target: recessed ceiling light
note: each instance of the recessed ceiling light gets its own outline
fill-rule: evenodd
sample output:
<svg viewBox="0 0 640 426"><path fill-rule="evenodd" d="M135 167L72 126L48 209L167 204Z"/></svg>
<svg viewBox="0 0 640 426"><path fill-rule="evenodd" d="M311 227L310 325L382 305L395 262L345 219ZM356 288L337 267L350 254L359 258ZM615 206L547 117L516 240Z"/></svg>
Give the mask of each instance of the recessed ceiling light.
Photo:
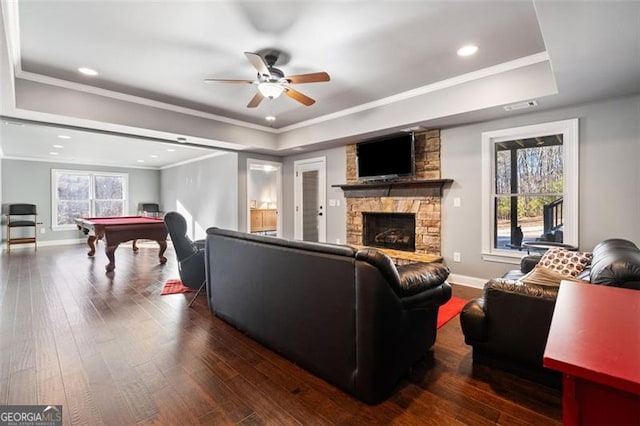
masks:
<svg viewBox="0 0 640 426"><path fill-rule="evenodd" d="M77 70L81 73L88 76L94 76L98 75L98 73L97 71L90 68L85 67L81 67Z"/></svg>
<svg viewBox="0 0 640 426"><path fill-rule="evenodd" d="M175 152L176 150L172 148L168 148L167 151L170 152Z"/></svg>
<svg viewBox="0 0 640 426"><path fill-rule="evenodd" d="M60 149L65 147L63 145L55 144L52 146L55 148L57 148Z"/></svg>
<svg viewBox="0 0 640 426"><path fill-rule="evenodd" d="M459 49L458 48L457 54L460 56L469 56L475 54L478 50L478 46L469 44L464 46Z"/></svg>
<svg viewBox="0 0 640 426"><path fill-rule="evenodd" d="M158 155L150 155L151 158L158 158Z"/></svg>
<svg viewBox="0 0 640 426"><path fill-rule="evenodd" d="M57 137L61 139L70 139L71 137L67 135L58 135Z"/></svg>
<svg viewBox="0 0 640 426"><path fill-rule="evenodd" d="M177 140L179 143L185 143L187 142L187 138L185 137L178 137Z"/></svg>
<svg viewBox="0 0 640 426"><path fill-rule="evenodd" d="M272 122L276 120L276 117L271 115L265 117L265 120L268 121Z"/></svg>
<svg viewBox="0 0 640 426"><path fill-rule="evenodd" d="M49 152L49 154L55 156L55 155L59 155L59 153L57 152Z"/></svg>
<svg viewBox="0 0 640 426"><path fill-rule="evenodd" d="M140 163L144 163L145 161L141 159L138 159L137 162Z"/></svg>

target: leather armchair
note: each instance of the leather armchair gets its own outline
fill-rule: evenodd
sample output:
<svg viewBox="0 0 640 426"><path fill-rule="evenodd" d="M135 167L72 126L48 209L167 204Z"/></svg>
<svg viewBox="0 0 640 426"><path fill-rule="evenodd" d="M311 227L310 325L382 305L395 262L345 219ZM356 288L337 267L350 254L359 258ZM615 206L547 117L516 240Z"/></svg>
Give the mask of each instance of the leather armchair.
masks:
<svg viewBox="0 0 640 426"><path fill-rule="evenodd" d="M473 356L474 362L504 369L518 375L556 387L560 387L560 374L542 367L542 360L559 287L531 284L518 281L525 273L530 271L540 258L539 254L523 258L520 270L510 271L501 278L490 279L485 285L482 296L467 303L461 312L460 319L465 342L473 347ZM577 278L585 279L585 285L608 285L636 289L640 289L640 250L630 241L619 239L612 239L601 242L594 248L592 264Z"/></svg>

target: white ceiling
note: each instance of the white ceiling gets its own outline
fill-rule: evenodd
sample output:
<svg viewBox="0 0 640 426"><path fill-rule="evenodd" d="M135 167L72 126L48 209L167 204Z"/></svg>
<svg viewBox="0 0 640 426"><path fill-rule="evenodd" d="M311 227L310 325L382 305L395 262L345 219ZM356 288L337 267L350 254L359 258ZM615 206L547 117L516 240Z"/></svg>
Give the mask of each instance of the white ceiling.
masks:
<svg viewBox="0 0 640 426"><path fill-rule="evenodd" d="M537 99L541 109L640 92L640 2L482 1L177 1L147 2L128 0L59 1L2 0L7 46L1 78L11 92L14 105L3 103L2 116L84 125L169 140L185 134L191 143L284 155L297 144L313 143L314 148L359 135L410 125L451 125L520 113L503 111L504 102ZM255 71L242 52L275 48L284 52L284 60L276 65L288 75L322 71L330 73L331 82L294 85L317 102L308 108L284 96L251 109L245 107L256 91L255 85L205 84L204 78L254 79ZM2 148L6 157L44 156L58 128L45 137L29 136L31 143L23 143L19 132L35 126L1 125ZM156 142L135 139L125 141L130 149L100 152L101 160L135 165L141 155L149 167L162 167L187 158L149 159ZM154 108L157 118L137 123L130 117L118 117L118 107L108 113L85 98L72 97L71 91L88 93ZM432 111L427 107L403 115L404 104L445 105L452 89L476 83L485 85L486 99L457 100L455 106ZM509 82L509 72L526 71L537 81L519 83L531 90L508 94L509 86L489 86L489 80ZM480 46L473 57L460 58L454 52L467 42ZM86 145L68 154L77 161L89 161ZM76 72L81 65L98 70L98 77L87 77ZM60 90L38 98L31 94L46 85ZM385 124L373 117L383 110L394 118ZM93 134L85 142L93 147L107 143ZM192 156L211 153L182 146ZM547 72L550 84L539 84L541 72ZM277 121L270 126L263 118L275 114ZM191 125L181 125L187 115ZM536 73L528 70L542 64ZM73 98L73 107L63 104ZM41 148L36 140L46 141Z"/></svg>

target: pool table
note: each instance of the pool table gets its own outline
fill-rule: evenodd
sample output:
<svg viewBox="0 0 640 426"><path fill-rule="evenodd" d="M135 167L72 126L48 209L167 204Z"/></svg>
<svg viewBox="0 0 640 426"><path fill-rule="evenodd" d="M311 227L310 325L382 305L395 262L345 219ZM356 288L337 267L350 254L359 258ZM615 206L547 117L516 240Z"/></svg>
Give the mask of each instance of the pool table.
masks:
<svg viewBox="0 0 640 426"><path fill-rule="evenodd" d="M87 256L94 256L96 249L96 240L104 239L105 243L105 253L109 261L106 267L107 272L115 270L115 251L120 243L129 241L133 241L133 250L135 253L138 249L136 242L137 239L142 239L155 240L159 246L159 260L161 264L165 264L167 260L164 256L167 246L167 229L162 218L149 217L143 216L124 216L120 217L80 218L75 219L76 224L81 231L88 236L87 242L90 248Z"/></svg>

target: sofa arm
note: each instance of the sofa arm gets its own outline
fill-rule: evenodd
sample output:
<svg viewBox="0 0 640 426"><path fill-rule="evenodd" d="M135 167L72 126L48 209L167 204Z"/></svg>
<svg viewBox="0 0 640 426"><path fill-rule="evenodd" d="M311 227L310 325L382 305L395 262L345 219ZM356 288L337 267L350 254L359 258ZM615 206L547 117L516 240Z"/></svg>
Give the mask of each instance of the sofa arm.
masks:
<svg viewBox="0 0 640 426"><path fill-rule="evenodd" d="M451 299L452 291L451 285L448 282L444 281L434 287L425 289L418 293L410 296L400 297L400 302L404 310L421 309L437 309Z"/></svg>
<svg viewBox="0 0 640 426"><path fill-rule="evenodd" d="M434 289L445 282L450 272L449 268L440 263L410 263L412 264L401 265L396 268L399 276L399 286L401 290L402 296L409 296L422 293L426 290Z"/></svg>
<svg viewBox="0 0 640 426"><path fill-rule="evenodd" d="M535 323L540 324L543 329L549 324L557 296L558 287L524 284L508 279L495 278L485 284L483 296L467 303L461 312L460 318L462 330L467 344L487 342L490 338L489 322L493 323L490 333L502 335L500 340L509 338L509 334L516 335L518 328L512 324L522 322L527 324L522 330L532 327L537 331L541 329Z"/></svg>
<svg viewBox="0 0 640 426"><path fill-rule="evenodd" d="M484 291L485 298L492 292L503 292L526 296L534 298L538 298L555 301L557 297L559 286L549 286L530 284L523 284L523 283L510 280L500 279L493 279L485 284Z"/></svg>
<svg viewBox="0 0 640 426"><path fill-rule="evenodd" d="M503 280L491 280L485 285L484 298L484 310L486 317L486 342L479 342L486 353L510 359L526 365L538 367L542 365L543 354L554 310L559 287L535 285Z"/></svg>
<svg viewBox="0 0 640 426"><path fill-rule="evenodd" d="M539 262L542 256L542 255L538 254L535 254L531 255L527 255L522 258L520 264L520 268L522 273L525 274L531 271Z"/></svg>
<svg viewBox="0 0 640 426"><path fill-rule="evenodd" d="M487 340L487 331L486 316L484 308L485 302L484 297L479 297L466 303L460 314L461 325L465 339L465 343L470 344L477 342L483 342Z"/></svg>

